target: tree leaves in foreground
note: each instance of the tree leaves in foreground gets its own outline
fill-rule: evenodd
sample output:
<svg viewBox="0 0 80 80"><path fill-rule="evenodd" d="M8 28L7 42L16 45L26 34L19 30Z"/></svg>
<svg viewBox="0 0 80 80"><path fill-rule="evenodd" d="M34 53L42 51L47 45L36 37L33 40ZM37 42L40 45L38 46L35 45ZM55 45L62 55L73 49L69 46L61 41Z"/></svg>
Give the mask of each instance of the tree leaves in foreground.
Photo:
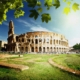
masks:
<svg viewBox="0 0 80 80"><path fill-rule="evenodd" d="M72 5L72 8L74 11L79 10L79 4L75 3Z"/></svg>
<svg viewBox="0 0 80 80"><path fill-rule="evenodd" d="M48 20L51 20L51 18L50 14L46 13L45 13L40 16L42 16L41 20L42 18L42 22L44 22L48 23Z"/></svg>
<svg viewBox="0 0 80 80"><path fill-rule="evenodd" d="M48 11L51 7L55 7L55 9L59 8L61 4L62 6L65 2L66 4L64 8L63 7L63 11L65 14L69 14L71 11L72 10L76 11L79 10L80 5L78 3L74 2L73 1L73 0L62 0L63 2L64 3L59 3L62 1L60 0L42 0L44 1L38 0L0 0L0 24L2 24L2 22L7 20L7 12L11 10L14 10L14 16L15 18L19 18L20 16L24 16L25 12L25 10L24 12L22 8L24 7L24 2L27 3L26 8L29 7L30 7L31 10L30 11L29 17L32 18L36 19L35 20L39 17L37 16L41 16L42 23L43 22L44 22L48 23L51 19L51 17L49 13L43 13L43 11L44 7L45 7ZM43 7L41 6L45 6ZM77 0L74 0L75 1Z"/></svg>
<svg viewBox="0 0 80 80"><path fill-rule="evenodd" d="M64 9L64 13L67 14L70 12L70 8L69 7L65 7Z"/></svg>

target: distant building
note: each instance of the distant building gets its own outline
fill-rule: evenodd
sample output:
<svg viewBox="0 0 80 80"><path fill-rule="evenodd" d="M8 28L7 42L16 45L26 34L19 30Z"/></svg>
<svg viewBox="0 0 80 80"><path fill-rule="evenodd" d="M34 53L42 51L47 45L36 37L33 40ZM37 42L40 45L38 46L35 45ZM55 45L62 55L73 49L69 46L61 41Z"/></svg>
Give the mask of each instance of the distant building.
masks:
<svg viewBox="0 0 80 80"><path fill-rule="evenodd" d="M64 35L63 37L63 35L52 32L43 31L29 32L22 34L18 35L14 34L14 26L13 21L10 21L9 24L8 39L7 38L8 42L7 47L7 51L23 52L67 52L69 49L68 41L65 37Z"/></svg>
<svg viewBox="0 0 80 80"><path fill-rule="evenodd" d="M6 49L6 46L7 42L5 41L1 41L0 39L0 52L2 49Z"/></svg>

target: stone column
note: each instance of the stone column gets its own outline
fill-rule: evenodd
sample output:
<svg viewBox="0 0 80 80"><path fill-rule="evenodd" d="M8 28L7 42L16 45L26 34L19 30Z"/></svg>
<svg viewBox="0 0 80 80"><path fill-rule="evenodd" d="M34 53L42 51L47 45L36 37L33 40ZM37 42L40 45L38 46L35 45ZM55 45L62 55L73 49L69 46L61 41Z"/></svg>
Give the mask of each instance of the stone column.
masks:
<svg viewBox="0 0 80 80"><path fill-rule="evenodd" d="M50 35L49 38L49 46L48 44L49 48L49 53L50 51Z"/></svg>
<svg viewBox="0 0 80 80"><path fill-rule="evenodd" d="M53 48L53 35L52 38L52 46L51 44L52 48L52 53L54 49Z"/></svg>
<svg viewBox="0 0 80 80"><path fill-rule="evenodd" d="M33 40L34 42L34 53L35 51L35 35Z"/></svg>
<svg viewBox="0 0 80 80"><path fill-rule="evenodd" d="M38 49L38 53L39 51L39 34L37 39L38 41L38 47L37 45Z"/></svg>
<svg viewBox="0 0 80 80"><path fill-rule="evenodd" d="M42 54L43 52L43 34L42 36Z"/></svg>
<svg viewBox="0 0 80 80"><path fill-rule="evenodd" d="M45 38L45 52L47 52L47 35Z"/></svg>

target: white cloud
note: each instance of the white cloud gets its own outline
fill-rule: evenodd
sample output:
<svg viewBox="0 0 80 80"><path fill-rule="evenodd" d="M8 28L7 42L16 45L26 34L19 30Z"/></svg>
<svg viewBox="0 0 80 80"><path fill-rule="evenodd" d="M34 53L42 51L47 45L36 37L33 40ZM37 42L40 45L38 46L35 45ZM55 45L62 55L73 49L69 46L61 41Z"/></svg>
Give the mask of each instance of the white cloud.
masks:
<svg viewBox="0 0 80 80"><path fill-rule="evenodd" d="M40 25L38 25L35 21L31 20L32 23L30 23L24 20L19 19L18 22L23 23L23 25L30 28L30 30L35 31L49 31L49 30L45 28Z"/></svg>
<svg viewBox="0 0 80 80"><path fill-rule="evenodd" d="M31 30L34 31L49 31L49 30L39 25L38 26L34 27L36 26L31 27Z"/></svg>
<svg viewBox="0 0 80 80"><path fill-rule="evenodd" d="M31 22L37 25L39 24L35 21L33 20L32 20L31 21Z"/></svg>
<svg viewBox="0 0 80 80"><path fill-rule="evenodd" d="M31 27L32 25L28 22L24 20L20 19L18 20L17 21L24 24L24 26L28 26Z"/></svg>

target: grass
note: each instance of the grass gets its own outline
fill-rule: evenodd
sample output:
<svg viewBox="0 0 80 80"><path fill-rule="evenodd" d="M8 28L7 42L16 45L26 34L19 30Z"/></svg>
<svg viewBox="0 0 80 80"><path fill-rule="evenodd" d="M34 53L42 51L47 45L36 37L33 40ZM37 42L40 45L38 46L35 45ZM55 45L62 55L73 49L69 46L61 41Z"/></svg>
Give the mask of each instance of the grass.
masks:
<svg viewBox="0 0 80 80"><path fill-rule="evenodd" d="M66 54L64 55L65 54L57 56L54 58L53 57L53 61L55 61L57 63L62 65L76 70L80 70L80 54Z"/></svg>
<svg viewBox="0 0 80 80"><path fill-rule="evenodd" d="M29 66L29 69L27 70L22 71L22 72L12 69L4 68L0 67L0 80L80 80L80 76L78 76L71 74L67 72L65 72L57 68L53 67L48 63L48 59L51 58L56 58L56 60L58 56L60 59L60 56L53 55L47 54L42 54L44 55L40 54L24 54L23 58L18 58L20 57L16 58L10 58L7 60L6 58L6 62L18 64L23 64ZM61 55L61 57L63 56L65 55Z"/></svg>

